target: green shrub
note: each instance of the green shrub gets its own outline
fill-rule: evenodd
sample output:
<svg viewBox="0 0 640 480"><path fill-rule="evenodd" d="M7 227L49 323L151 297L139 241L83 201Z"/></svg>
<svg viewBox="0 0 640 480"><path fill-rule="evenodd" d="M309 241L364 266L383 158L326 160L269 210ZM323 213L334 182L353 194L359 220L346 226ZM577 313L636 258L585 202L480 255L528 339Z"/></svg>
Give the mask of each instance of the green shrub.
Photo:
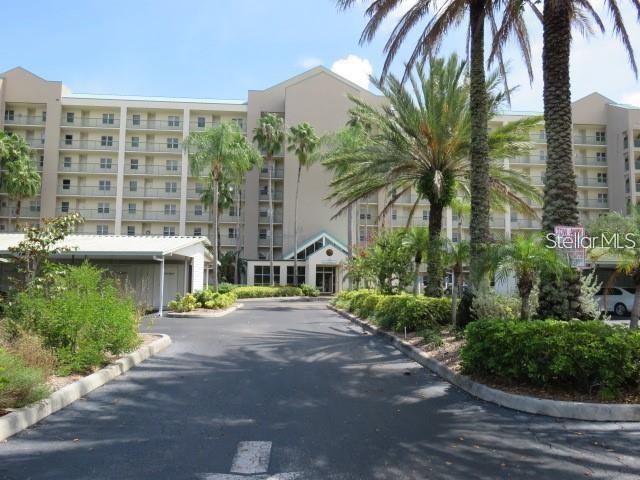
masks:
<svg viewBox="0 0 640 480"><path fill-rule="evenodd" d="M218 293L225 294L237 288L238 288L238 286L230 283L223 282L218 285Z"/></svg>
<svg viewBox="0 0 640 480"><path fill-rule="evenodd" d="M331 301L331 303L341 309L349 310L350 304L351 301L356 294L363 290L341 290Z"/></svg>
<svg viewBox="0 0 640 480"><path fill-rule="evenodd" d="M234 289L233 292L238 298L255 298L278 297L300 296L304 295L302 291L299 287L283 286L282 287L278 286L273 287L269 286L242 286Z"/></svg>
<svg viewBox="0 0 640 480"><path fill-rule="evenodd" d="M451 300L447 298L433 298L403 294L394 296L385 296L378 301L375 317L375 322L383 328L399 331L403 331L405 327L409 331L419 331L425 329L437 329L438 326L450 323L451 315Z"/></svg>
<svg viewBox="0 0 640 480"><path fill-rule="evenodd" d="M131 297L122 293L111 278L107 277L101 269L86 264L66 268L63 273L53 277L51 285L48 289L32 287L16 295L8 310L8 321L15 332L26 331L38 334L43 340L45 347L53 348L57 361L58 371L63 374L74 372L85 372L106 362L107 353L118 354L132 350L139 344L138 327L138 316L135 304Z"/></svg>
<svg viewBox="0 0 640 480"><path fill-rule="evenodd" d="M520 314L520 299L516 297L498 294L491 289L486 288L478 291L473 298L471 309L476 319L495 319L510 320L519 318Z"/></svg>
<svg viewBox="0 0 640 480"><path fill-rule="evenodd" d="M18 408L39 400L47 396L50 390L46 384L46 380L44 372L40 369L27 366L24 361L17 357L0 348L0 409L13 408Z"/></svg>
<svg viewBox="0 0 640 480"><path fill-rule="evenodd" d="M370 319L374 318L379 304L381 299L385 297L385 295L373 293L358 298L362 298L359 303L359 307L355 313L362 318Z"/></svg>
<svg viewBox="0 0 640 480"><path fill-rule="evenodd" d="M512 383L569 388L586 393L598 391L603 398L613 398L626 388L637 388L640 381L640 331L611 326L599 321L566 321L547 320L527 321L479 320L468 325L465 332L466 342L461 352L463 371L468 374L475 374Z"/></svg>
<svg viewBox="0 0 640 480"><path fill-rule="evenodd" d="M204 303L204 308L209 309L221 309L228 308L232 306L236 300L236 295L232 292L224 294L218 293L214 293L209 300Z"/></svg>
<svg viewBox="0 0 640 480"><path fill-rule="evenodd" d="M347 308L351 313L358 315L366 299L371 295L375 295L375 291L371 290L362 289L360 290L356 290L350 298L349 304Z"/></svg>
<svg viewBox="0 0 640 480"><path fill-rule="evenodd" d="M188 294L181 297L179 293L176 296L176 300L169 302L168 307L171 310L177 312L188 312L200 307L203 303L197 299L199 298L197 294Z"/></svg>
<svg viewBox="0 0 640 480"><path fill-rule="evenodd" d="M318 297L320 293L319 289L316 287L311 285L305 284L301 284L300 288L303 294L304 295L308 297Z"/></svg>

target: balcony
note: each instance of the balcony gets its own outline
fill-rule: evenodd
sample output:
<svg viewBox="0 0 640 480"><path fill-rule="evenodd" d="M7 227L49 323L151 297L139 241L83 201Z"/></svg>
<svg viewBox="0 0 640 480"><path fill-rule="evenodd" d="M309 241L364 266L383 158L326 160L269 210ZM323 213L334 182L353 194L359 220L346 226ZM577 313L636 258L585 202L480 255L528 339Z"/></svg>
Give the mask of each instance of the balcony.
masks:
<svg viewBox="0 0 640 480"><path fill-rule="evenodd" d="M235 246L237 245L239 240L238 235L231 236L227 235L221 235L220 238L220 246Z"/></svg>
<svg viewBox="0 0 640 480"><path fill-rule="evenodd" d="M44 148L45 140L44 138L29 138L25 140L28 145L33 149L42 149Z"/></svg>
<svg viewBox="0 0 640 480"><path fill-rule="evenodd" d="M606 139L598 136L578 135L574 135L573 139L574 145L606 145Z"/></svg>
<svg viewBox="0 0 640 480"><path fill-rule="evenodd" d="M204 223L208 223L211 221L210 216L208 211L204 211L200 214L198 214L193 211L188 212L186 220L188 221ZM221 222L219 223L224 223L222 219L225 216L221 216L219 221Z"/></svg>
<svg viewBox="0 0 640 480"><path fill-rule="evenodd" d="M224 215L220 215L219 220L220 223L233 223L235 224L239 222L242 223L242 220L240 216L234 216L226 214L222 214ZM208 218L208 216L204 218Z"/></svg>
<svg viewBox="0 0 640 480"><path fill-rule="evenodd" d="M510 164L527 164L542 165L546 164L547 158L546 156L542 156L544 157L529 155L531 156L522 156L516 157L510 160Z"/></svg>
<svg viewBox="0 0 640 480"><path fill-rule="evenodd" d="M4 122L5 125L22 126L45 126L45 121L40 114L39 116L33 115L25 115L17 114L10 118L5 117Z"/></svg>
<svg viewBox="0 0 640 480"><path fill-rule="evenodd" d="M21 208L20 218L40 218L40 211L36 209L37 210L31 210L28 205L25 209L24 205L22 209ZM15 209L8 207L0 207L0 217L7 218L15 218Z"/></svg>
<svg viewBox="0 0 640 480"><path fill-rule="evenodd" d="M600 157L575 157L575 165L580 166L598 166L607 167L607 159Z"/></svg>
<svg viewBox="0 0 640 480"><path fill-rule="evenodd" d="M271 196L273 201L282 201L283 197L283 191L282 191L275 190L271 192ZM260 191L259 196L260 201L267 201L269 200L269 196L268 192L262 191Z"/></svg>
<svg viewBox="0 0 640 480"><path fill-rule="evenodd" d="M87 196L110 197L115 197L116 193L115 184L109 188L101 188L98 186L58 186L57 191L58 196Z"/></svg>
<svg viewBox="0 0 640 480"><path fill-rule="evenodd" d="M541 176L534 176L530 177L530 183L535 186L544 186L545 182L545 177Z"/></svg>
<svg viewBox="0 0 640 480"><path fill-rule="evenodd" d="M86 219L115 219L115 209L111 209L111 208L99 210L100 209L87 209L67 208L63 209L59 206L56 210L56 215L58 216L76 212Z"/></svg>
<svg viewBox="0 0 640 480"><path fill-rule="evenodd" d="M94 162L88 163L77 163L65 164L61 161L58 165L58 172L63 173L87 173L110 174L117 174L117 166L115 163L107 164L102 164Z"/></svg>
<svg viewBox="0 0 640 480"><path fill-rule="evenodd" d="M182 120L145 120L141 119L136 121L130 118L127 121L127 128L134 130L149 130L172 131L182 131L183 127Z"/></svg>
<svg viewBox="0 0 640 480"><path fill-rule="evenodd" d="M580 199L577 205L581 208L608 208L608 200L602 199Z"/></svg>
<svg viewBox="0 0 640 480"><path fill-rule="evenodd" d="M276 169L270 169L267 167L263 167L260 172L260 178L263 179L268 179L269 177L269 170L271 170L271 178L274 179L283 179L284 177L284 169L274 168Z"/></svg>
<svg viewBox="0 0 640 480"><path fill-rule="evenodd" d="M149 188L141 187L133 190L128 187L124 189L123 196L126 197L134 197L138 198L142 197L153 198L180 198L180 190L178 187L174 192L170 189L168 190L165 188L159 187L147 187Z"/></svg>
<svg viewBox="0 0 640 480"><path fill-rule="evenodd" d="M577 186L582 187L596 187L605 188L607 187L607 183L606 181L602 181L596 178L582 178L578 177L577 179L576 177L576 182Z"/></svg>
<svg viewBox="0 0 640 480"><path fill-rule="evenodd" d="M140 152L161 153L182 154L182 150L180 144L175 144L147 142L126 142L125 146L126 152Z"/></svg>
<svg viewBox="0 0 640 480"><path fill-rule="evenodd" d="M103 118L89 118L75 117L71 121L64 115L61 122L61 127L86 128L117 129L120 125L120 120L116 118L107 119Z"/></svg>
<svg viewBox="0 0 640 480"><path fill-rule="evenodd" d="M270 221L268 215L262 215L262 212L260 212L258 223L261 224L270 224ZM282 223L283 219L283 215L282 212L276 212L274 215L273 219L273 223Z"/></svg>
<svg viewBox="0 0 640 480"><path fill-rule="evenodd" d="M263 246L270 247L271 243L269 238L259 238L258 240L258 244L259 246ZM274 235L273 240L274 247L275 246L282 246L282 236L280 235Z"/></svg>
<svg viewBox="0 0 640 480"><path fill-rule="evenodd" d="M543 133L534 133L530 135L530 140L535 143L546 143L546 133L542 132Z"/></svg>
<svg viewBox="0 0 640 480"><path fill-rule="evenodd" d="M125 174L130 175L141 175L164 176L180 176L181 174L182 168L180 164L176 165L168 165L164 164L154 165L155 164L147 165L139 165L133 168L129 162L125 167Z"/></svg>
<svg viewBox="0 0 640 480"><path fill-rule="evenodd" d="M538 230L541 229L541 225L540 221L533 219L519 219L513 220L512 218L511 223L511 229L534 229Z"/></svg>
<svg viewBox="0 0 640 480"><path fill-rule="evenodd" d="M640 138L636 138L635 140L634 138L634 145L636 148L640 148Z"/></svg>
<svg viewBox="0 0 640 480"><path fill-rule="evenodd" d="M86 150L109 151L118 151L118 141L104 142L100 140L68 140L64 139L60 141L60 150Z"/></svg>

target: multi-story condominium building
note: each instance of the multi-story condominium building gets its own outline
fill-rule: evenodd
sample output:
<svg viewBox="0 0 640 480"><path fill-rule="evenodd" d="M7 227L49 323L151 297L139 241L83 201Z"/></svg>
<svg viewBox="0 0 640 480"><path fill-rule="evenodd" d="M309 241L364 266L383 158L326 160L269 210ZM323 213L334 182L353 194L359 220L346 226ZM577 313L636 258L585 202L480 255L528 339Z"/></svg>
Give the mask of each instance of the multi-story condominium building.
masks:
<svg viewBox="0 0 640 480"><path fill-rule="evenodd" d="M234 121L250 136L259 116L271 111L283 116L287 126L309 121L321 135L344 127L351 103L347 95L356 95L379 105L385 100L320 66L265 90L250 90L246 100L234 101L225 100L73 94L60 82L46 81L19 67L0 75L0 128L24 136L34 150L34 161L43 175L41 195L28 201L21 215L23 222L38 223L40 219L74 211L80 212L86 220L79 233L98 235L211 235L211 214L200 198L206 182L192 174L182 142L191 132L202 131L222 121ZM232 191L233 203L220 214L220 236L222 251L237 250L248 261L246 279L249 284L271 283L270 258L273 257L275 283L293 283L293 218L297 163L295 155L284 150L272 163L249 173L243 183ZM640 108L617 104L595 92L573 103L575 165L581 214L584 222L610 209L625 212L640 193ZM332 220L335 211L326 200L331 174L319 164L302 173L298 227L299 279L319 285L323 291L339 290L343 273L339 262L346 257L348 232L351 228L353 246L365 245L380 228L403 227L416 200L415 192L399 199L388 213L380 216L386 193L382 192L358 203L352 225L348 226L346 214ZM530 176L532 184L543 187L546 157L544 126L532 135L533 151L526 157L505 160L505 165ZM494 213L491 223L496 238L541 228L539 219L524 217L508 210ZM454 241L468 236L468 220L448 210L445 216L446 235ZM8 230L13 206L0 186L0 232ZM410 224L427 226L429 213L428 201L420 201ZM491 120L492 127L532 113L507 112Z"/></svg>

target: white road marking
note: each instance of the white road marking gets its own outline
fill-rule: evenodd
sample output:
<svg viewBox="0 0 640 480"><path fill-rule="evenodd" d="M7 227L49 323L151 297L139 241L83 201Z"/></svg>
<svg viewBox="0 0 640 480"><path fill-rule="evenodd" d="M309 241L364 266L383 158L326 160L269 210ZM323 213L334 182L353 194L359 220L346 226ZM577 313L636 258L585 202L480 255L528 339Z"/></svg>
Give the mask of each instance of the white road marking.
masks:
<svg viewBox="0 0 640 480"><path fill-rule="evenodd" d="M198 477L202 480L302 480L303 478L301 472L287 472L289 473L272 474L274 475L265 474L249 475L251 476L231 474L217 474L209 473L199 474Z"/></svg>
<svg viewBox="0 0 640 480"><path fill-rule="evenodd" d="M246 441L238 443L237 451L232 462L231 473L246 474L251 474L266 473L269 466L272 442L258 441Z"/></svg>

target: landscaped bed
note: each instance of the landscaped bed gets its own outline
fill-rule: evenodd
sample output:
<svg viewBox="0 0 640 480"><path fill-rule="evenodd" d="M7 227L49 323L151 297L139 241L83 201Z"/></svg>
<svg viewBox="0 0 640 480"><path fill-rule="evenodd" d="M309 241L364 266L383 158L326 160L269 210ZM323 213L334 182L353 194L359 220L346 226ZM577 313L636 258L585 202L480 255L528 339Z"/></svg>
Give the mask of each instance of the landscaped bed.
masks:
<svg viewBox="0 0 640 480"><path fill-rule="evenodd" d="M451 315L445 313L444 302L441 310L426 307L436 299L407 295L383 296L371 291L360 290L340 293L333 302L336 307L356 315L361 319L423 351L425 355L445 365L452 371L491 387L510 393L548 399L593 403L640 404L640 332L612 326L599 321L581 322L498 320L478 320L470 324L464 333L446 324Z"/></svg>

